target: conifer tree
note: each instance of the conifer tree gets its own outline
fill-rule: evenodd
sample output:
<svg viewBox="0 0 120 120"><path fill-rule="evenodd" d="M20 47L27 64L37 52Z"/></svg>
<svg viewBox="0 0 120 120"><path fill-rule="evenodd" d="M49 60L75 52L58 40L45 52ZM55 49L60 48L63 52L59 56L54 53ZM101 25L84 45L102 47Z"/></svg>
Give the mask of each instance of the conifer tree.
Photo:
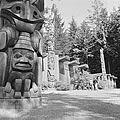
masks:
<svg viewBox="0 0 120 120"><path fill-rule="evenodd" d="M54 41L54 45L55 53L57 54L64 53L65 49L64 51L65 46L63 45L65 45L64 42L65 38L65 34L64 23L58 10L55 4L54 4L51 6L53 7L48 10L47 11L47 15L46 19L47 23L45 25L45 29L46 33L44 39L45 37L45 41L44 45L46 44L47 46L47 40L50 39Z"/></svg>

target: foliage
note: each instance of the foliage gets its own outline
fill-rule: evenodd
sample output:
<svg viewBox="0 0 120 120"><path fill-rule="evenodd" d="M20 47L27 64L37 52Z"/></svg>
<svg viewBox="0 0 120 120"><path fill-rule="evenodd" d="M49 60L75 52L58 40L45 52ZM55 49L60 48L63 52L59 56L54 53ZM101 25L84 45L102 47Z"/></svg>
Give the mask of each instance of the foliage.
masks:
<svg viewBox="0 0 120 120"><path fill-rule="evenodd" d="M77 24L73 17L72 18L72 19L70 23L69 24L69 28L67 29L68 33L67 35L68 39L68 43L67 46L69 49L70 51L70 49L75 42L76 44L76 35L78 28Z"/></svg>
<svg viewBox="0 0 120 120"><path fill-rule="evenodd" d="M56 90L60 91L64 91L69 90L69 85L65 85L67 84L60 82L62 81L57 81L59 82L56 82L54 86Z"/></svg>
<svg viewBox="0 0 120 120"><path fill-rule="evenodd" d="M76 27L72 27L74 31L74 32L71 33L76 33L72 36L76 35L75 36L73 39L74 39L74 44L76 45L72 45L70 52L69 50L69 55L74 57L75 58L79 58L80 60L80 64L82 64L86 63L90 65L90 68L92 72L95 71L100 72L101 70L100 64L101 66L99 52L100 46L97 45L97 41L99 38L100 42L103 42L104 44L105 40L103 38L103 33L106 34L106 30L108 17L107 12L105 8L103 8L103 3L98 0L94 0L93 4L92 5L92 9L94 9L90 11L92 14L88 16L88 20L87 21L83 21L79 27L74 24L72 24ZM75 49L78 49L76 52ZM94 64L93 62L94 59Z"/></svg>
<svg viewBox="0 0 120 120"><path fill-rule="evenodd" d="M91 89L91 84L92 86L91 81L93 81L93 79L91 75L92 74L85 74L87 75L83 74L79 75L79 74L78 72L77 76L77 78L75 74L74 76L71 80L71 84L75 85L74 86L74 89Z"/></svg>
<svg viewBox="0 0 120 120"><path fill-rule="evenodd" d="M68 33L70 41L74 42L76 38L76 34L77 30L78 29L77 24L73 17L72 16L72 21L68 24L70 25L68 29Z"/></svg>
<svg viewBox="0 0 120 120"><path fill-rule="evenodd" d="M110 73L120 77L120 61L119 63L120 55L120 34L119 30L120 22L120 12L118 7L118 10L114 10L110 15L109 17L108 14L106 10L106 8L103 8L103 4L101 4L99 0L94 0L94 6L93 4L94 11L92 16L89 16L89 20L90 20L93 25L94 23L95 28L94 30L92 26L93 32L96 36L95 37L96 40L99 40L99 45L103 45L101 47L105 48L104 49L105 60L107 73ZM95 55L95 59L97 58ZM117 81L118 83L120 82L118 81ZM95 61L94 64L95 66Z"/></svg>
<svg viewBox="0 0 120 120"><path fill-rule="evenodd" d="M120 34L119 29L120 29L119 25L120 27L120 23L119 21L120 17L119 16L120 12L118 9L118 11L111 13L110 18L109 27L108 25L108 30L107 45L108 45L106 51L107 56L110 60L109 62L111 70L110 68L110 71L111 73L117 76L119 76L120 71L119 66L120 68L120 61L119 63L120 55Z"/></svg>
<svg viewBox="0 0 120 120"><path fill-rule="evenodd" d="M67 30L64 27L64 23L58 10L56 6L55 5L50 9L51 13L47 19L47 21L48 21L44 28L49 28L46 34L47 34L49 38L44 38L45 40L48 39L54 38L55 40L55 49L57 54L61 54L64 55L66 54L70 56L72 60L79 58L80 64L82 64L86 63L89 65L91 73L97 73L101 72L101 68L100 53L99 51L102 46L104 49L105 60L107 72L108 73L114 74L116 76L120 77L120 60L119 62L120 56L120 11L118 7L118 10L114 9L114 10L109 16L105 7L104 9L103 3L99 0L93 0L92 3L92 7L90 11L89 9L89 15L86 21L85 20L78 26L74 18L72 16L72 19ZM44 47L45 50L48 47Z"/></svg>
<svg viewBox="0 0 120 120"><path fill-rule="evenodd" d="M45 32L44 37L44 47L43 47L45 52L47 52L47 41L50 40L54 41L54 45L55 53L57 54L64 53L65 49L64 51L65 45L65 40L64 42L65 36L64 23L55 4L54 5L53 3L52 8L48 9L48 7L45 13L46 17L46 23L44 27Z"/></svg>
<svg viewBox="0 0 120 120"><path fill-rule="evenodd" d="M104 89L106 85L106 81L99 81L98 85L98 89Z"/></svg>
<svg viewBox="0 0 120 120"><path fill-rule="evenodd" d="M47 90L48 89L48 85L44 82L42 82L41 89L43 90Z"/></svg>

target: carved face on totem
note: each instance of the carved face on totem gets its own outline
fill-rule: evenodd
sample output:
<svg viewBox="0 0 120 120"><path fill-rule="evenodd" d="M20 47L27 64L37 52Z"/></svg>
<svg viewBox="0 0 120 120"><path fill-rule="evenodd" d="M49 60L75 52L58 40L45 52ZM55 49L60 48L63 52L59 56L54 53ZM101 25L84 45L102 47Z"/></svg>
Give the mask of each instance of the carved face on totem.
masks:
<svg viewBox="0 0 120 120"><path fill-rule="evenodd" d="M54 44L50 39L48 42L48 51L53 51L54 49Z"/></svg>
<svg viewBox="0 0 120 120"><path fill-rule="evenodd" d="M34 61L34 53L32 51L25 49L15 49L13 50L12 61L12 68L16 70L27 71L29 71L33 69Z"/></svg>
<svg viewBox="0 0 120 120"><path fill-rule="evenodd" d="M27 32L32 33L36 28L36 30L38 29L40 30L42 26L43 22L43 18L41 14L42 11L43 13L44 7L44 0L2 0L1 5L2 9L1 7L1 17L5 18L6 19L11 23L15 25L17 30L21 32Z"/></svg>

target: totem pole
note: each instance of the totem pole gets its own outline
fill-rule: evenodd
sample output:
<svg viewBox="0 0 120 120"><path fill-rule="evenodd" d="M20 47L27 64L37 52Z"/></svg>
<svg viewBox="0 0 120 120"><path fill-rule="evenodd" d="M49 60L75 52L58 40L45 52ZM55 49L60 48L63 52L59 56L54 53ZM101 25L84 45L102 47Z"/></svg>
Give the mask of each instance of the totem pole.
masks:
<svg viewBox="0 0 120 120"><path fill-rule="evenodd" d="M42 13L44 9L44 0L1 0L0 5L0 15L1 21L0 19L1 24L0 37L0 90L1 88L0 94L0 98L7 98L7 99L11 98L15 100L22 99L29 99L29 100L33 97L39 97L41 93L40 94L39 83L39 73L38 68L39 70L39 66L38 58L42 56L41 51L41 47L40 45L42 37L40 31L44 22L42 15Z"/></svg>
<svg viewBox="0 0 120 120"><path fill-rule="evenodd" d="M55 83L55 58L54 45L54 41L52 40L48 40L48 82L51 88L53 88Z"/></svg>

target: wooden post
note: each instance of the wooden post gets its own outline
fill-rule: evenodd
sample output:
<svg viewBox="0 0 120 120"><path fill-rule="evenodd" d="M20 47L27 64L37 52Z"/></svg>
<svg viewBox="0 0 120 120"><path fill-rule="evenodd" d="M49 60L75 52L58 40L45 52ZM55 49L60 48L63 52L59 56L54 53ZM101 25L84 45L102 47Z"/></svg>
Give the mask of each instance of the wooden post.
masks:
<svg viewBox="0 0 120 120"><path fill-rule="evenodd" d="M49 40L48 43L48 75L49 73L48 78L48 82L53 89L55 82L55 58L54 45L54 40Z"/></svg>
<svg viewBox="0 0 120 120"><path fill-rule="evenodd" d="M66 85L70 85L70 74L68 62L67 60L66 62L64 62L65 75L65 83Z"/></svg>
<svg viewBox="0 0 120 120"><path fill-rule="evenodd" d="M101 48L100 51L101 64L103 77L103 80L107 80L106 72L105 63L104 57L103 48Z"/></svg>

